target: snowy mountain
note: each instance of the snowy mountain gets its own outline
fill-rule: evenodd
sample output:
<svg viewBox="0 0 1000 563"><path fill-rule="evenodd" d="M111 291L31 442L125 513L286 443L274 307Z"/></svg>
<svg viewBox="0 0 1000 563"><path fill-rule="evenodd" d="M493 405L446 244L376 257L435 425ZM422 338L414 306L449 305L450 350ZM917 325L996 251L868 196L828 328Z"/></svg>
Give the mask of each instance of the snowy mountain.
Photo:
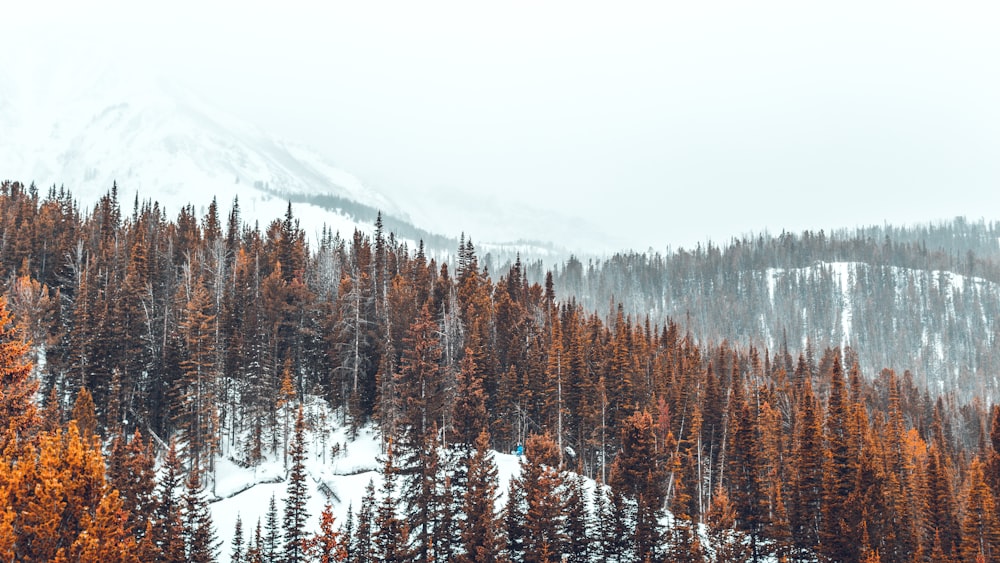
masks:
<svg viewBox="0 0 1000 563"><path fill-rule="evenodd" d="M215 196L224 210L238 197L245 220L268 222L283 214L286 199L294 195L330 195L389 213L406 222L407 218L391 201L363 185L361 181L310 150L271 137L247 123L238 120L164 80L148 76L124 78L110 71L89 76L82 87L66 91L40 78L32 87L16 88L8 81L0 103L0 121L6 134L0 140L0 166L7 177L35 183L42 189L53 184L69 187L85 208L118 182L120 198L127 207L134 196L159 201L171 216L189 202L201 213ZM349 234L356 225L369 230L372 223L352 217L350 213L299 202L294 210L311 235L325 225Z"/></svg>

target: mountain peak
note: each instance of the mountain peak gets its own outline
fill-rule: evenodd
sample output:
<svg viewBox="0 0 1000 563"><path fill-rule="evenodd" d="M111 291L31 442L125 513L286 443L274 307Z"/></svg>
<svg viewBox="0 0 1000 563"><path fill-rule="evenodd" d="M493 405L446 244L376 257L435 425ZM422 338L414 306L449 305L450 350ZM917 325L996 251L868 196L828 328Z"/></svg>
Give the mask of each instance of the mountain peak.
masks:
<svg viewBox="0 0 1000 563"><path fill-rule="evenodd" d="M0 121L8 133L0 141L0 163L6 176L42 186L64 184L72 189L86 207L117 182L123 197L158 200L170 214L190 203L202 210L214 197L224 203L238 196L247 219L271 220L283 211L282 194L331 195L383 210L405 219L405 215L389 200L311 150L275 138L213 106L182 87L149 71L117 72L113 67L65 73L76 80L60 81L53 78L58 69L39 72L5 89L0 108ZM340 213L318 210L310 211L310 226L318 230L322 222L334 228L352 229Z"/></svg>

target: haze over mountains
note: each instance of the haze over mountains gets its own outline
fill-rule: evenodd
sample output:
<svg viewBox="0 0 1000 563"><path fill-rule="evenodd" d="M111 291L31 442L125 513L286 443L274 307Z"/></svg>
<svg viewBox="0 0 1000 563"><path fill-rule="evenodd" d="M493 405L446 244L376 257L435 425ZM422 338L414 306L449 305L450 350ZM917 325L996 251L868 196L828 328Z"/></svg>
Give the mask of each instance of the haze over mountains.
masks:
<svg viewBox="0 0 1000 563"><path fill-rule="evenodd" d="M121 201L130 204L134 196L159 201L170 217L190 202L201 215L214 196L224 210L238 197L244 219L266 223L283 213L286 202L291 201L309 236L316 236L323 226L347 236L355 227L371 231L377 211L384 213L388 230L413 243L422 238L433 251L453 252L462 232L502 254L519 251L540 256L566 255L558 248L567 247L579 253L618 250L615 240L581 220L514 202L474 196L454 190L431 197L416 194L403 203L393 201L323 155L294 141L280 139L214 105L175 82L145 69L125 69L109 64L95 63L71 70L64 67L16 70L5 74L0 99L0 121L6 134L0 139L0 162L7 176L45 188L54 184L68 187L87 209L117 181ZM553 235L545 240L524 240L541 232Z"/></svg>

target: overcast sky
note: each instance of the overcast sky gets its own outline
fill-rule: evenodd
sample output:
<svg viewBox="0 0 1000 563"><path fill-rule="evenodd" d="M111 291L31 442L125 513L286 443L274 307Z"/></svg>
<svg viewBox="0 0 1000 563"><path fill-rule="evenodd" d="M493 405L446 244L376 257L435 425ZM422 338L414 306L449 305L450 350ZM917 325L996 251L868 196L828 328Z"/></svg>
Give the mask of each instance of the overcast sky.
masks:
<svg viewBox="0 0 1000 563"><path fill-rule="evenodd" d="M403 205L431 201L413 216L473 233L444 202L462 199L490 207L504 201L562 213L599 226L624 246L661 249L753 232L938 220L961 214L973 218L1000 219L1000 12L996 3L938 2L658 2L654 3L504 2L247 2L39 2L5 7L4 54L8 64L32 67L85 54L154 66L230 110L285 138L308 144ZM545 236L535 221L508 236Z"/></svg>

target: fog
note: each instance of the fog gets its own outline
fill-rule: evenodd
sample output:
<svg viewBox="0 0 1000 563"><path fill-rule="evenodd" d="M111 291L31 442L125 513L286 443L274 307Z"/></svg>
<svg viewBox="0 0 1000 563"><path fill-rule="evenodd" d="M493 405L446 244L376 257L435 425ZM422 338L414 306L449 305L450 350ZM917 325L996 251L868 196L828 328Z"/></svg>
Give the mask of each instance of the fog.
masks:
<svg viewBox="0 0 1000 563"><path fill-rule="evenodd" d="M996 220L1000 204L1000 33L1000 10L991 3L852 2L823 6L796 2L714 3L615 3L597 7L584 3L427 3L199 2L184 0L152 6L128 2L27 2L5 8L6 45L0 72L16 79L24 97L44 97L53 89L85 87L88 70L108 63L120 72L150 67L264 129L315 148L403 206L425 227L448 234L481 230L506 239L572 237L575 228L614 247L674 248L751 232L831 228L865 224L922 222L962 215Z"/></svg>

